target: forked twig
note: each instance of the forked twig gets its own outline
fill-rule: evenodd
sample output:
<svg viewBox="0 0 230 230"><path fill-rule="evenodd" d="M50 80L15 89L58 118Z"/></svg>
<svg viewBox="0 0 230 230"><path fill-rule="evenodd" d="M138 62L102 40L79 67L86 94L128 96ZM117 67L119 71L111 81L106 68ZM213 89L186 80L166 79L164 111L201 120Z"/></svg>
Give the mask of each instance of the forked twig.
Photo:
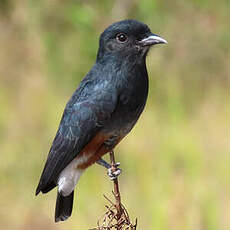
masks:
<svg viewBox="0 0 230 230"><path fill-rule="evenodd" d="M119 189L118 179L116 177L114 180L113 178L114 187L114 191L112 191L113 194L115 198L115 203L110 200L109 198L104 195L105 199L109 202L110 206L106 205L106 213L100 217L98 221L97 222L97 227L89 230L113 230L111 229L120 230L136 230L137 224L137 219L135 220L135 224L132 224L129 217L127 210L121 202L121 197ZM110 159L112 168L112 172L117 170L117 166L115 160L114 153L112 150L110 153Z"/></svg>

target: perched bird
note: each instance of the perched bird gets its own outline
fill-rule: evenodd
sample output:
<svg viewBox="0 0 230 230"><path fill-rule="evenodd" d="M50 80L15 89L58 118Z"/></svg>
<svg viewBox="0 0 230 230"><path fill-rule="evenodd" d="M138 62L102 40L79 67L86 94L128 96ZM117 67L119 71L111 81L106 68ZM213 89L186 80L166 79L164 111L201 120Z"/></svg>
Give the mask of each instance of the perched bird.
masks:
<svg viewBox="0 0 230 230"><path fill-rule="evenodd" d="M35 194L46 193L58 185L55 215L55 222L66 220L72 213L74 190L77 183L82 173L90 166L96 162L110 169L110 165L102 159L103 155L114 149L117 144L129 133L137 121L145 106L148 93L148 76L146 66L146 56L151 46L162 43L168 43L164 39L159 36L152 33L147 25L135 20L124 20L110 25L100 36L99 48L95 64L82 81L68 102L65 109L56 135L54 139L50 150ZM119 169L115 172L109 171L109 176L113 178L119 175L121 171Z"/></svg>

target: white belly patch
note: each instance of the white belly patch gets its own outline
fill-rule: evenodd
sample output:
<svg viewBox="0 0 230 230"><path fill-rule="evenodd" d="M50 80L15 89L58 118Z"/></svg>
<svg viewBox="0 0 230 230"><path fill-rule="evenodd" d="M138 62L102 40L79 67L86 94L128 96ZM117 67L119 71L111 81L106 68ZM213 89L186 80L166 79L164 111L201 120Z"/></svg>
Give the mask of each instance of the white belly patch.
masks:
<svg viewBox="0 0 230 230"><path fill-rule="evenodd" d="M62 194L63 196L67 196L71 194L71 193L74 189L80 177L84 170L85 169L77 169L77 166L88 161L89 156L86 156L84 155L79 158L76 158L70 162L70 164L65 168L64 168L60 174L58 181L58 192Z"/></svg>

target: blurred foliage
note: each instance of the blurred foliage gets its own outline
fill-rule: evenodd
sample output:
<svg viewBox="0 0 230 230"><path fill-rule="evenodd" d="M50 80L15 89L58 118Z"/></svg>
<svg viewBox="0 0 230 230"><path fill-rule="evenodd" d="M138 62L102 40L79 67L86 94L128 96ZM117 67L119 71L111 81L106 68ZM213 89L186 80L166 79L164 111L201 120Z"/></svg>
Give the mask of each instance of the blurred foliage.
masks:
<svg viewBox="0 0 230 230"><path fill-rule="evenodd" d="M107 178L105 170L97 166L89 168L80 181L77 190L72 218L66 223L54 224L53 218L56 195L55 191L46 195L34 196L35 189L51 143L54 136L66 102L81 80L93 64L96 56L99 35L110 23L126 18L134 18L147 23L154 33L162 35L170 43L166 46L157 46L152 49L147 60L150 79L150 92L147 107L136 127L126 139L116 148L117 158L121 163L123 174L120 179L123 199L132 216L139 218L139 229L181 229L230 230L230 176L229 172L230 158L230 64L230 32L229 28L230 14L229 0L212 1L204 0L159 0L125 1L87 0L83 1L71 0L62 1L58 0L0 0L0 7L0 178L0 217L2 229L88 229L95 226L96 221L103 211L104 204L103 193L110 193L112 184Z"/></svg>

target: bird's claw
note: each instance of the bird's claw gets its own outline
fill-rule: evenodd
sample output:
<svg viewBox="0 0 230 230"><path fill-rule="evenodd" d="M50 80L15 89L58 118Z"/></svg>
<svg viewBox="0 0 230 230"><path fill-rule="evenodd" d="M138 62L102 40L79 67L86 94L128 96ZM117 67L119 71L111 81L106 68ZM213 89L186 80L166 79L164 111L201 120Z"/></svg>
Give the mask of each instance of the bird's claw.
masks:
<svg viewBox="0 0 230 230"><path fill-rule="evenodd" d="M115 163L115 167L116 167L120 166L120 162L116 162L118 163Z"/></svg>
<svg viewBox="0 0 230 230"><path fill-rule="evenodd" d="M122 172L123 171L119 168L116 168L112 167L108 169L108 173L107 173L110 178L110 180L113 180L117 178ZM116 166L119 166L120 164L121 163L116 163Z"/></svg>

